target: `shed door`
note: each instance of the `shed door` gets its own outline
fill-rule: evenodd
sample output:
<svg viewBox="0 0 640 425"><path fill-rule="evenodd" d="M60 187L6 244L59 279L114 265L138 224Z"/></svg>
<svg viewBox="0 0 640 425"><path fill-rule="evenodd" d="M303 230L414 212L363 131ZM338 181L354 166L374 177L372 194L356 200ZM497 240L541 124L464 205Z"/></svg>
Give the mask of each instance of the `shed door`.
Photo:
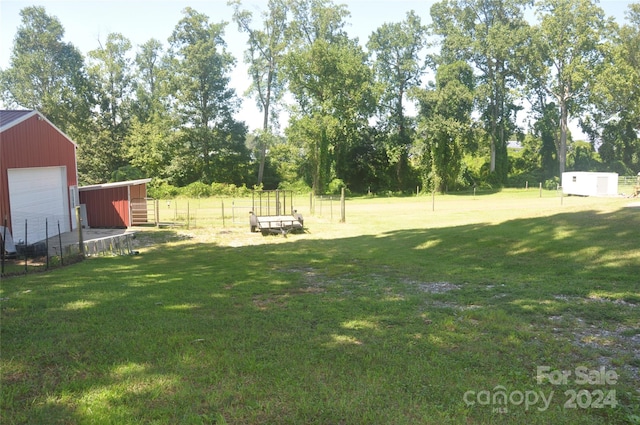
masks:
<svg viewBox="0 0 640 425"><path fill-rule="evenodd" d="M608 193L608 177L606 176L598 176L597 179L597 195L607 195Z"/></svg>
<svg viewBox="0 0 640 425"><path fill-rule="evenodd" d="M59 223L61 232L70 232L70 221L68 203L68 194L66 180L66 167L40 167L38 168L8 169L8 182L11 213L12 231L13 238L16 243L26 240L29 244L44 240L47 236L46 225L48 221L48 232L49 238L57 233ZM27 223L27 238L25 238L25 219Z"/></svg>

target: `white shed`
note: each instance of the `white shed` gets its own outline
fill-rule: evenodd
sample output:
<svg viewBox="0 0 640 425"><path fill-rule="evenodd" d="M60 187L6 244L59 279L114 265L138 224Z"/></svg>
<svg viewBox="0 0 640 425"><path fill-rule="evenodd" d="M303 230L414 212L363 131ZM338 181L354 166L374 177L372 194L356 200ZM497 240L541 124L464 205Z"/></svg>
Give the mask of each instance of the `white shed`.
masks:
<svg viewBox="0 0 640 425"><path fill-rule="evenodd" d="M618 173L588 172L566 172L562 174L562 187L564 195L593 196L616 196L618 193Z"/></svg>

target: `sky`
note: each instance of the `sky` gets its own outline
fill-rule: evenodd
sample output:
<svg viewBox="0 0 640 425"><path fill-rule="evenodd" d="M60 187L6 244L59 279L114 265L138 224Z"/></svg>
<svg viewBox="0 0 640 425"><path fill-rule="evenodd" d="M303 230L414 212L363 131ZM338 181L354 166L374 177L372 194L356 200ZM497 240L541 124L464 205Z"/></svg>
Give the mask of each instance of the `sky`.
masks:
<svg viewBox="0 0 640 425"><path fill-rule="evenodd" d="M64 41L72 43L85 55L105 41L109 33L120 33L130 40L136 52L138 46L153 38L159 39L167 48L169 37L180 19L184 8L190 7L208 16L211 23L228 22L224 37L229 51L236 57L237 63L230 82L239 96L243 96L250 84L243 58L247 39L246 34L239 32L232 20L232 8L227 5L227 0L83 0L0 0L0 68L5 69L10 65L11 50L17 29L21 23L20 10L28 6L44 6L47 13L58 18L65 30ZM366 44L369 35L384 23L402 22L409 10L414 10L421 18L424 25L430 23L430 7L438 0L333 0L337 3L346 4L352 16L347 19L347 31L351 37L357 37L362 45ZM251 131L262 126L261 114L252 99L244 98L242 107L236 118L246 123ZM608 16L612 16L620 23L624 23L624 13L631 1L625 0L601 0L599 4ZM260 12L266 10L267 0L242 0L242 8L253 11L255 24L259 22Z"/></svg>

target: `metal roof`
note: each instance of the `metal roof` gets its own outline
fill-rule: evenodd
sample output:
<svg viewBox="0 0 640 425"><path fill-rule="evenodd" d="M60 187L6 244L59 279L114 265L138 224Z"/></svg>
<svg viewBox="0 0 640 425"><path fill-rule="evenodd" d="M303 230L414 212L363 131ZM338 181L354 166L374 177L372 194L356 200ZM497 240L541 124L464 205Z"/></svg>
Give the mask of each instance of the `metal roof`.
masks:
<svg viewBox="0 0 640 425"><path fill-rule="evenodd" d="M38 121L44 121L62 135L72 144L77 147L77 145L73 140L50 121L40 112L36 110L0 110L0 133L5 131L25 121L34 116L38 116Z"/></svg>
<svg viewBox="0 0 640 425"><path fill-rule="evenodd" d="M147 177L146 179L142 179L125 181L108 183L91 185L83 186L78 188L79 191L83 191L105 189L119 187L130 186L148 183L153 179Z"/></svg>
<svg viewBox="0 0 640 425"><path fill-rule="evenodd" d="M38 113L37 111L33 110L0 110L0 132L4 131L25 120Z"/></svg>

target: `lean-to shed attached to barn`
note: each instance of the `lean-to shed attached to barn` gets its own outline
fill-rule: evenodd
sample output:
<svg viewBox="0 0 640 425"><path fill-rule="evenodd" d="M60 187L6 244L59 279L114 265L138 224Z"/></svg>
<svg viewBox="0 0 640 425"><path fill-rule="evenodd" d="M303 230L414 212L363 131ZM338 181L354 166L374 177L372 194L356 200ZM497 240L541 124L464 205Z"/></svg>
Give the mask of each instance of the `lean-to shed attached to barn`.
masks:
<svg viewBox="0 0 640 425"><path fill-rule="evenodd" d="M94 228L125 228L141 224L148 223L146 184L152 179L140 179L127 181L92 185L80 187L79 192L80 203L86 207L86 222L82 225Z"/></svg>

